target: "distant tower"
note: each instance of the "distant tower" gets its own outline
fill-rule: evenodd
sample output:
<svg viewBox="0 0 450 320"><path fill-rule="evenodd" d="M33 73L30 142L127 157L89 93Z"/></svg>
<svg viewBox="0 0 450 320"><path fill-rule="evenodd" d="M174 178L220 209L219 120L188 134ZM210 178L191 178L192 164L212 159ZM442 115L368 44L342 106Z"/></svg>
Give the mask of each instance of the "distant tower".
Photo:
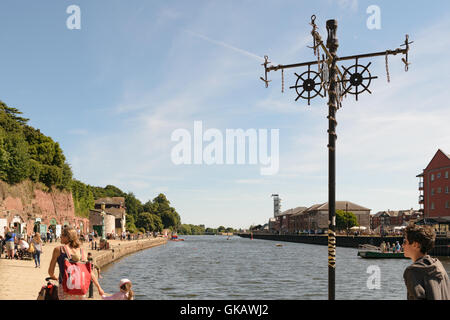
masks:
<svg viewBox="0 0 450 320"><path fill-rule="evenodd" d="M273 197L274 203L274 217L275 217L280 213L281 203L280 205L281 200L278 194L272 194L271 196Z"/></svg>

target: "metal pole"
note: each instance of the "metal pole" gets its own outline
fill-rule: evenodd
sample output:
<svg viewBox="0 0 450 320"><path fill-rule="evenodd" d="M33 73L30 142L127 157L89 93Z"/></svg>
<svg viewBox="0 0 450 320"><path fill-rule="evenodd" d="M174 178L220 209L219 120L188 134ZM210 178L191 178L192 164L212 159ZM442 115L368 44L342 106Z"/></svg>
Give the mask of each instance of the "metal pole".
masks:
<svg viewBox="0 0 450 320"><path fill-rule="evenodd" d="M337 28L337 20L328 20L326 24L327 31L328 33L327 44L331 57L329 72L330 85L329 86L329 100L328 104L329 108L329 113L328 117L329 121L329 127L328 131L329 137L329 142L328 146L329 152L329 198L328 202L329 208L329 219L328 242L328 257L329 295L329 300L335 300L335 278L336 258L335 211L335 178L336 176L335 171L336 167L335 162L336 132L335 132L337 123L336 121L337 99L337 70L336 63L337 59L336 55L338 46L338 42L336 34Z"/></svg>

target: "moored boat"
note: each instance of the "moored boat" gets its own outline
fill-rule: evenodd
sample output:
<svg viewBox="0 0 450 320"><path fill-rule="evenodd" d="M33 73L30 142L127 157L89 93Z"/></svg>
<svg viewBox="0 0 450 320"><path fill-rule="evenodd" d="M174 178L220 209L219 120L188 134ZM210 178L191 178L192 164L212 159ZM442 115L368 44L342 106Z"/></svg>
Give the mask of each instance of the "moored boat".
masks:
<svg viewBox="0 0 450 320"><path fill-rule="evenodd" d="M356 254L362 258L383 259L389 258L392 259L399 259L406 258L403 252L382 252L380 248L375 246L369 245L361 245L358 250L358 254Z"/></svg>

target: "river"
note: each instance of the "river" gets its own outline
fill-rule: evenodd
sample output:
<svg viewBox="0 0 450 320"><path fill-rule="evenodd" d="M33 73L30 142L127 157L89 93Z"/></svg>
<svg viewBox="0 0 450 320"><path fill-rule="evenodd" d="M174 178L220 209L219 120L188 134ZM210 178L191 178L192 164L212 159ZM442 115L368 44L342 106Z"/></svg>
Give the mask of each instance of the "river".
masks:
<svg viewBox="0 0 450 320"><path fill-rule="evenodd" d="M185 241L174 242L170 241L165 245L149 249L127 256L103 269L100 282L105 292L110 294L118 291L118 284L121 278L131 279L136 300L173 300L184 299L201 300L206 299L229 300L239 299L246 300L283 300L324 300L328 298L328 285L327 246L242 238L235 236L181 236ZM336 259L336 299L357 300L377 300L406 299L406 290L403 278L403 271L412 262L408 259L395 259L381 260L363 259L357 256L357 249L338 247ZM450 259L442 257L441 261L449 274L450 271Z"/></svg>

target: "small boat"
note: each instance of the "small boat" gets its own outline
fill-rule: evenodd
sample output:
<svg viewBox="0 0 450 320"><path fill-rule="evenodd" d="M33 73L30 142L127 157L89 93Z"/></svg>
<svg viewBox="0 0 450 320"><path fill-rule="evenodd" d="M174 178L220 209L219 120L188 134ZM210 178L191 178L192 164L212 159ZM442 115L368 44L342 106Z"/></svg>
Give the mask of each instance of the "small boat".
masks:
<svg viewBox="0 0 450 320"><path fill-rule="evenodd" d="M397 259L406 258L403 252L382 252L380 248L372 245L360 245L358 249L358 254L356 254L362 258L383 259L389 258L392 259Z"/></svg>
<svg viewBox="0 0 450 320"><path fill-rule="evenodd" d="M185 240L177 237L179 236L175 235L172 235L171 239L169 240L174 241L183 241Z"/></svg>
<svg viewBox="0 0 450 320"><path fill-rule="evenodd" d="M282 244L276 244L277 247L282 247Z"/></svg>

